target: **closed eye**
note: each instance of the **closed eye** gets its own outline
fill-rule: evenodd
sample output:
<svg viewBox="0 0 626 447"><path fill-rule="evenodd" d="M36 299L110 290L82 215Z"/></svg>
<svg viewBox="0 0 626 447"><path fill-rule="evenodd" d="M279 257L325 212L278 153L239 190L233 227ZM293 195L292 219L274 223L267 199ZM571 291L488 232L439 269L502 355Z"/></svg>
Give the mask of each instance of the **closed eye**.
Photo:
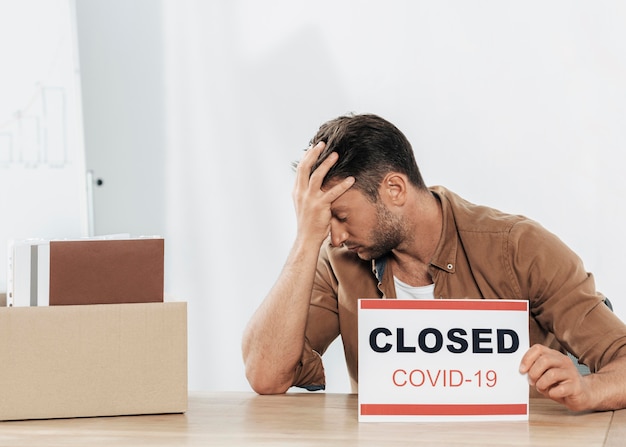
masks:
<svg viewBox="0 0 626 447"><path fill-rule="evenodd" d="M345 223L347 220L348 219L347 216L339 215L333 215L333 218L337 220L337 221L341 223Z"/></svg>

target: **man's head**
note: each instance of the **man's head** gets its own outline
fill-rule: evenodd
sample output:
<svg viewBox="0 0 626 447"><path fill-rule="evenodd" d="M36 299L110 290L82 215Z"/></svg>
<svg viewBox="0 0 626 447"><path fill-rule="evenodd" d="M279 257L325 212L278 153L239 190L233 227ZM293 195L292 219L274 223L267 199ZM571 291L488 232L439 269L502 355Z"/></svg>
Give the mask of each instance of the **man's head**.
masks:
<svg viewBox="0 0 626 447"><path fill-rule="evenodd" d="M370 114L342 116L324 123L310 142L313 146L320 141L326 142L326 147L311 171L312 173L330 153L337 152L339 156L338 162L333 166L325 177L323 187L331 181L340 180L352 175L356 180L354 188L360 190L373 202L377 202L379 187L386 174L390 172L396 172L405 174L411 184L420 189L427 189L418 168L411 145L402 132L392 124L380 117Z"/></svg>

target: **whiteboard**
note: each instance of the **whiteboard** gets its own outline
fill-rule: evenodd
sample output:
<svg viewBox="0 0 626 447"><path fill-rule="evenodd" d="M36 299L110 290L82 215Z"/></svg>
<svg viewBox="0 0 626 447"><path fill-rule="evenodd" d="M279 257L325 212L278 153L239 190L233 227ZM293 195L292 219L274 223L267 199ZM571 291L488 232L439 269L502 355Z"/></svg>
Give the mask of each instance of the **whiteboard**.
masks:
<svg viewBox="0 0 626 447"><path fill-rule="evenodd" d="M80 90L80 73L78 63L78 48L75 29L75 6L73 0L0 0L0 56L3 68L0 72L0 205L2 209L0 216L0 293L6 292L7 266L7 243L9 239L82 237L88 234L87 190Z"/></svg>

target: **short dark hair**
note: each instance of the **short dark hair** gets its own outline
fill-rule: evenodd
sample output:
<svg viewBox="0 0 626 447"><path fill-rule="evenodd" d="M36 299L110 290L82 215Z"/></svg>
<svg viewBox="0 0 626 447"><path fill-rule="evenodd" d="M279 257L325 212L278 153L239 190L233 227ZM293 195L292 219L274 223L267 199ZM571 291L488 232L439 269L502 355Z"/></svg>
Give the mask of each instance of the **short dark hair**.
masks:
<svg viewBox="0 0 626 447"><path fill-rule="evenodd" d="M311 174L330 153L337 152L339 156L337 163L331 168L323 181L323 185L332 180L354 176L356 180L354 187L358 189L374 202L378 200L378 191L384 176L390 172L399 172L405 174L408 178L410 183L420 189L427 188L421 175L410 143L403 133L391 123L376 115L370 114L352 114L339 117L322 124L310 143L314 145L321 141L326 142L326 147L312 168Z"/></svg>

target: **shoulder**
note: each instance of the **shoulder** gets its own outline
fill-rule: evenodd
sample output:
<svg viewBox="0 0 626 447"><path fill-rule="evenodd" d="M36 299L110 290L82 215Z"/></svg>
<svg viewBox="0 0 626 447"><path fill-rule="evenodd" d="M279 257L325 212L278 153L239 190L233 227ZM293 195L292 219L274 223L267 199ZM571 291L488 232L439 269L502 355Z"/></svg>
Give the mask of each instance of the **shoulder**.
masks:
<svg viewBox="0 0 626 447"><path fill-rule="evenodd" d="M501 233L511 231L515 227L522 228L527 226L534 227L541 227L537 223L526 217L521 215L505 213L495 208L483 205L479 205L471 202L461 197L457 194L441 186L430 187L431 192L439 199L441 204L444 218L448 223L453 223L459 232L474 232L478 233L493 232Z"/></svg>
<svg viewBox="0 0 626 447"><path fill-rule="evenodd" d="M364 296L377 296L377 280L372 270L372 262L360 259L356 254L343 247L333 247L328 239L321 247L318 262L314 288L317 290L333 291L337 296L344 297L349 296L355 299Z"/></svg>
<svg viewBox="0 0 626 447"><path fill-rule="evenodd" d="M537 250L539 248L554 250L562 254L571 252L559 238L536 221L523 215L506 213L492 207L474 204L442 186L431 187L432 193L441 200L445 228L448 236L456 232L459 238L468 243L475 240L481 244L490 243L497 241L508 246L508 250L515 249Z"/></svg>

